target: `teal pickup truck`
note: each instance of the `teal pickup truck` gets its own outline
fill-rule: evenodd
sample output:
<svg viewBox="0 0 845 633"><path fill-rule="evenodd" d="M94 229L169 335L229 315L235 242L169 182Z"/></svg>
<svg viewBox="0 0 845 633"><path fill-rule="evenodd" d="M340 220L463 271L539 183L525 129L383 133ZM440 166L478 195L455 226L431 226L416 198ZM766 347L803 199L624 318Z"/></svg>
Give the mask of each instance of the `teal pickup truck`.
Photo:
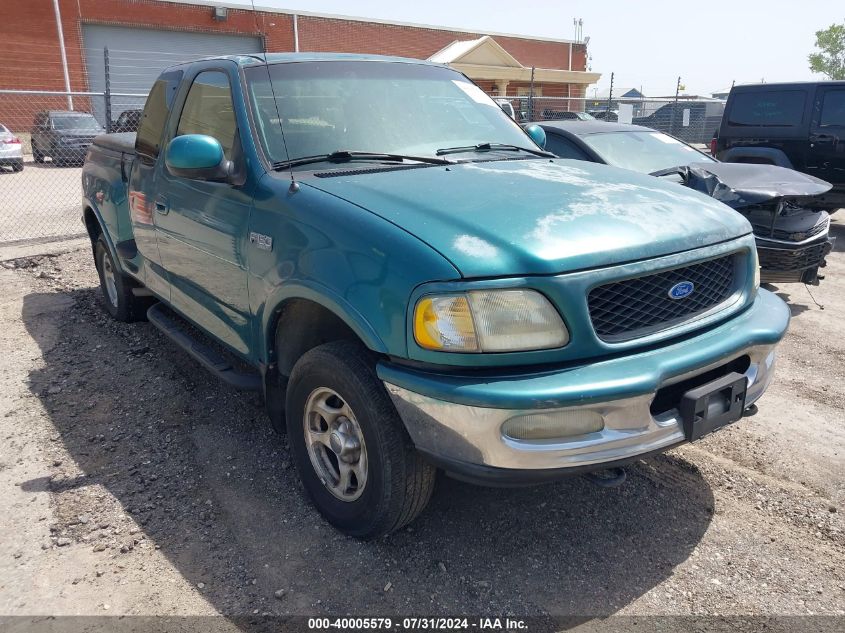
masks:
<svg viewBox="0 0 845 633"><path fill-rule="evenodd" d="M499 484L531 483L606 469L698 438L742 417L771 383L776 346L786 331L790 313L782 301L760 287L754 238L747 220L721 203L672 183L614 168L555 158L544 151L542 129L522 129L465 76L447 67L417 60L334 54L277 54L208 59L168 68L152 87L137 134L102 135L94 140L83 169L83 211L108 312L121 322L147 318L215 375L238 388L261 391L274 427L285 432L304 487L325 518L346 533L366 539L398 529L420 513L431 496L437 469L472 481Z"/></svg>

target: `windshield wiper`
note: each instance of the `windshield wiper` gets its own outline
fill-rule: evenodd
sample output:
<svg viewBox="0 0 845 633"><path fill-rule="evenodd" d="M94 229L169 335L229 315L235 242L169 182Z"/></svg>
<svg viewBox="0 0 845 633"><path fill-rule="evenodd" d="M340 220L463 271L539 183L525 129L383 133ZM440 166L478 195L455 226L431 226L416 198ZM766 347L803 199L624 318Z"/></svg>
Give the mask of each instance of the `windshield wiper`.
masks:
<svg viewBox="0 0 845 633"><path fill-rule="evenodd" d="M327 154L303 157L286 161L275 162L270 166L275 170L285 169L298 166L323 162L342 163L358 160L390 161L395 162L413 161L430 164L441 165L453 164L453 161L444 158L398 154L394 153L382 153L355 151L338 150Z"/></svg>
<svg viewBox="0 0 845 633"><path fill-rule="evenodd" d="M537 156L554 158L556 155L545 150L533 149L515 145L497 143L485 142L471 146L467 146L437 149L436 155L440 156L453 153L472 152L505 151L520 151L529 153Z"/></svg>

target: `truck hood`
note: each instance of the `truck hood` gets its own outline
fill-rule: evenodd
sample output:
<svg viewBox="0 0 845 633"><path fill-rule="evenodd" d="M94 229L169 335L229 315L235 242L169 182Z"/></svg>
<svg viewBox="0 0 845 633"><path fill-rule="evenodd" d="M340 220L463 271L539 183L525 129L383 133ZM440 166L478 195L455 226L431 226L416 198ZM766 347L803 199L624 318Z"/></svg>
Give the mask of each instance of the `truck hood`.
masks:
<svg viewBox="0 0 845 633"><path fill-rule="evenodd" d="M710 245L751 233L750 225L743 217L721 203L678 184L608 166L569 160L532 159L466 163L445 167L372 167L357 164L347 169L314 173L299 180L375 213L406 230L444 255L465 277L490 277L561 273L660 256Z"/></svg>

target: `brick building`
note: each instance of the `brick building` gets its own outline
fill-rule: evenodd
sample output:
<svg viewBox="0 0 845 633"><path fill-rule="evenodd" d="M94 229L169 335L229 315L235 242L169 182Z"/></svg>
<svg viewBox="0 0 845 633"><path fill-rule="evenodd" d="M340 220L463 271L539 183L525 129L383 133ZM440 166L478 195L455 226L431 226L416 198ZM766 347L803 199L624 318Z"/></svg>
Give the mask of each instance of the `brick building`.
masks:
<svg viewBox="0 0 845 633"><path fill-rule="evenodd" d="M104 49L110 49L109 89L125 93L145 93L162 67L200 56L238 52L323 51L384 54L428 59L453 65L493 95L524 96L529 92L533 67L535 95L572 98L572 102L564 101L560 108L581 109L587 86L598 81L600 74L587 72L585 43L492 33L475 33L439 27L261 8L256 11L241 7L234 8L218 2L145 0L58 0L61 29L60 36L53 0L30 0L7 3L0 25L0 37L5 53L0 69L0 89L53 91L102 92L106 81ZM5 96L0 102L0 119L16 127L27 125L32 112L45 106L36 98ZM52 108L65 108L72 100L74 109L96 109L95 98L77 95L71 98L50 96ZM63 35L65 56L59 41Z"/></svg>

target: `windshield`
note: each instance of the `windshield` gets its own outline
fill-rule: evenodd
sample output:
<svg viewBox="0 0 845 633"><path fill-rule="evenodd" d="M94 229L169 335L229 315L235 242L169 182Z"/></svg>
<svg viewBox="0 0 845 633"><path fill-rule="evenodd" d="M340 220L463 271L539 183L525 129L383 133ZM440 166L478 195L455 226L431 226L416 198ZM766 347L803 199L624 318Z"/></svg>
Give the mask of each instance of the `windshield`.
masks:
<svg viewBox="0 0 845 633"><path fill-rule="evenodd" d="M428 156L434 156L438 149L477 145L483 143L515 145L537 151L536 145L496 103L462 75L447 68L418 64L371 61L320 61L287 63L247 68L245 72L250 100L257 126L258 135L268 158L273 163L333 153L338 150Z"/></svg>
<svg viewBox="0 0 845 633"><path fill-rule="evenodd" d="M93 116L73 116L56 116L52 118L53 128L57 130L83 130L100 131L102 128Z"/></svg>
<svg viewBox="0 0 845 633"><path fill-rule="evenodd" d="M581 140L597 153L607 164L648 174L673 167L687 165L694 162L716 162L715 160L690 146L667 135L657 132L644 132L634 131L592 134L583 136Z"/></svg>

